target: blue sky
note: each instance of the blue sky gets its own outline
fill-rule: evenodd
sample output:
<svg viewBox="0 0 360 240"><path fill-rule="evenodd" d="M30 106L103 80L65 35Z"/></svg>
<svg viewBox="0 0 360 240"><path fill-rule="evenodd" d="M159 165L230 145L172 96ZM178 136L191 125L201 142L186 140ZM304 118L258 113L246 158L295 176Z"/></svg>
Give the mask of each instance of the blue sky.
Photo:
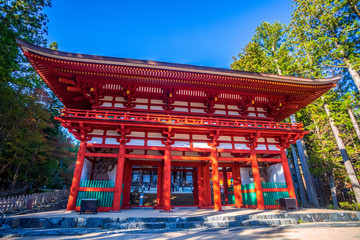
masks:
<svg viewBox="0 0 360 240"><path fill-rule="evenodd" d="M50 20L48 42L57 42L61 51L118 57L160 61L216 67L229 68L232 61L232 56L236 56L240 51L250 40L254 34L255 28L263 21L289 23L292 11L292 0L273 0L203 1L197 0L169 1L122 1L108 0L100 1L86 0L61 0L52 2L52 8L45 10Z"/></svg>

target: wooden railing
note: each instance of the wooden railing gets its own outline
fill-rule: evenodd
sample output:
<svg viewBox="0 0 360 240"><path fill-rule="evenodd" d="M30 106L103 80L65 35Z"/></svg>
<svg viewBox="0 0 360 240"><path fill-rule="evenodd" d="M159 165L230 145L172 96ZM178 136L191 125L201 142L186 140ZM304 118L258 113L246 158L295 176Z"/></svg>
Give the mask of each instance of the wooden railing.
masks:
<svg viewBox="0 0 360 240"><path fill-rule="evenodd" d="M62 190L58 190L47 192L39 193L24 195L16 196L5 198L0 198L0 210L4 217L6 212L15 211L19 211L30 210L35 207L40 206L46 205L61 201L67 199L69 195L69 189L64 189Z"/></svg>
<svg viewBox="0 0 360 240"><path fill-rule="evenodd" d="M82 110L66 109L62 111L62 116L69 118L80 118L108 120L117 120L131 122L161 123L179 125L198 125L230 127L241 128L275 129L284 130L298 130L303 131L304 129L302 123L288 123L268 121L247 120L220 118L198 117L189 116L173 115L147 114L139 113L113 112L109 111L89 110Z"/></svg>

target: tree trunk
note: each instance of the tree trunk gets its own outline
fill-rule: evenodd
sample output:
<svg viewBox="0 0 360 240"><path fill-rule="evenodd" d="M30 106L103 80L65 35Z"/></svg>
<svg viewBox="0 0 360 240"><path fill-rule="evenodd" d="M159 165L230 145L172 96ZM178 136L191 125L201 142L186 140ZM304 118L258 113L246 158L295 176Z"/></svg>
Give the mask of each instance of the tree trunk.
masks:
<svg viewBox="0 0 360 240"><path fill-rule="evenodd" d="M305 181L305 183L307 190L308 197L310 204L317 208L320 207L316 187L312 176L309 170L308 163L308 158L306 152L305 147L303 144L303 139L299 139L296 143L298 149L299 157L303 172ZM290 117L292 123L296 123L296 119L293 113Z"/></svg>
<svg viewBox="0 0 360 240"><path fill-rule="evenodd" d="M324 106L326 113L329 118L329 122L336 140L339 149L343 160L344 162L345 168L349 177L355 196L357 203L360 203L360 185L358 180L353 166L351 162L349 157L342 139L339 135L339 131L332 118L331 119L329 108L328 110L328 106L325 102Z"/></svg>
<svg viewBox="0 0 360 240"><path fill-rule="evenodd" d="M302 176L300 170L300 169L296 152L295 147L294 145L291 145L292 153L294 164L297 180L298 185L300 194L301 206L302 207L306 207L307 205L306 193L305 188L303 182Z"/></svg>
<svg viewBox="0 0 360 240"><path fill-rule="evenodd" d="M327 200L324 189L324 184L321 178L319 177L315 177L316 181L316 184L318 188L318 191L320 199L320 206L322 207L326 207L328 205Z"/></svg>
<svg viewBox="0 0 360 240"><path fill-rule="evenodd" d="M338 208L339 206L337 198L335 182L334 179L333 174L334 173L330 172L326 175L328 176L328 180L330 185L330 188L332 197L332 201L335 208Z"/></svg>
<svg viewBox="0 0 360 240"><path fill-rule="evenodd" d="M347 107L347 110L351 120L354 127L354 129L356 133L359 140L360 142L360 130L359 126L357 122L354 114L351 107Z"/></svg>
<svg viewBox="0 0 360 240"><path fill-rule="evenodd" d="M358 90L360 93L360 77L356 70L353 67L350 63L349 64L347 60L347 62L348 70Z"/></svg>

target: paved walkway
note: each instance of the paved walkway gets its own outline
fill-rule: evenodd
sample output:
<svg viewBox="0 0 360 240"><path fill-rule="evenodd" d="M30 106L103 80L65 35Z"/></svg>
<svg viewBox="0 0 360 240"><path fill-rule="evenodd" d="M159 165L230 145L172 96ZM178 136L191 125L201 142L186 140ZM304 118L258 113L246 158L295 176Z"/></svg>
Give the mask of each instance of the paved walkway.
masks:
<svg viewBox="0 0 360 240"><path fill-rule="evenodd" d="M319 213L335 213L339 212L338 210L324 209L300 209L289 211L284 211L279 209L273 210L240 209L232 207L223 207L223 211L215 211L212 209L183 208L174 209L172 212L163 212L154 209L148 208L125 210L118 212L100 212L97 214L86 213L88 214L81 215L77 212L61 210L45 212L26 214L22 215L10 216L8 217L34 217L38 218L59 217L65 217L69 218L74 217L84 217L91 218L95 217L99 218L136 217L148 218L149 217L182 217L205 216L228 216L253 215L277 214L281 213L292 214L300 213L304 214ZM349 212L343 210L341 212Z"/></svg>
<svg viewBox="0 0 360 240"><path fill-rule="evenodd" d="M40 236L32 237L30 236L13 238L11 239L42 240L48 239L59 240L72 240L76 239L83 240L87 239L96 240L135 239L142 240L155 239L153 240L167 239L180 240L185 239L192 240L215 239L228 240L240 239L244 240L281 239L307 240L311 239L322 240L345 240L360 239L360 227L338 227L340 228L328 227L302 228L285 228L281 227L265 228L248 228L240 227L242 228L224 229L215 229L196 231L187 230L187 231L176 232L154 233L94 233L82 235L70 236Z"/></svg>

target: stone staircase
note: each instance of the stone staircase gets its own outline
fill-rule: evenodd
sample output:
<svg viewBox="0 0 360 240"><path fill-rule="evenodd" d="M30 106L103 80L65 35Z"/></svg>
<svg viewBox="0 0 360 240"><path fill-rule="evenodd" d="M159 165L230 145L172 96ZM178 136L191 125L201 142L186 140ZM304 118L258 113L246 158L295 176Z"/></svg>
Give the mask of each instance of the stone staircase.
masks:
<svg viewBox="0 0 360 240"><path fill-rule="evenodd" d="M167 230L196 229L221 228L247 226L279 226L292 225L304 222L309 223L357 222L360 221L360 212L344 212L340 211L333 213L292 213L270 214L247 214L234 216L224 215L201 216L185 217L102 217L92 216L87 217L83 216L75 217L52 217L42 218L20 217L4 218L0 219L0 226L1 230L12 229L91 229L120 230L130 231L131 230Z"/></svg>

